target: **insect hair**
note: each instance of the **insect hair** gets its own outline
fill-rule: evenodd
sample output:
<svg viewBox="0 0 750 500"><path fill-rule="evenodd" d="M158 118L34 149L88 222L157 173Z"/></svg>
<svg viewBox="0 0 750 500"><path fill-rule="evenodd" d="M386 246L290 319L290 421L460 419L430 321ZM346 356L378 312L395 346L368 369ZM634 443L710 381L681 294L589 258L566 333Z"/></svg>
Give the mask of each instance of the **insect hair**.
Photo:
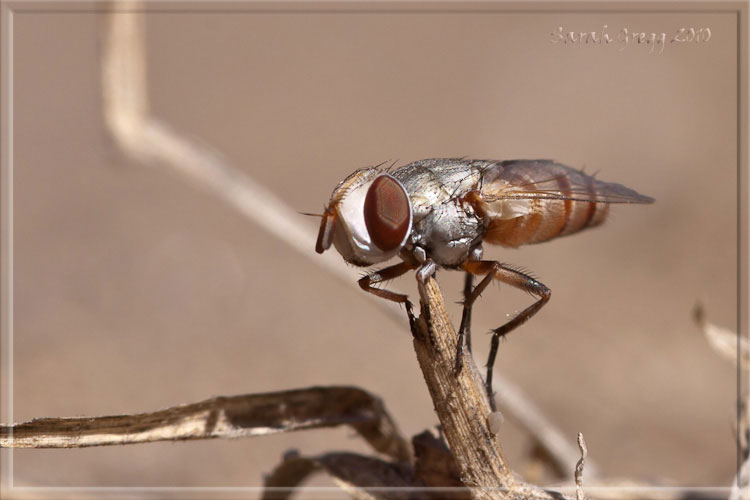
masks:
<svg viewBox="0 0 750 500"><path fill-rule="evenodd" d="M382 163L378 166L374 167L364 167L356 170L340 182L335 189L329 205L329 208L341 202L348 194L350 190L354 187L353 179L357 178L363 171L370 170L374 168L378 168Z"/></svg>
<svg viewBox="0 0 750 500"><path fill-rule="evenodd" d="M393 161L390 166L385 169L385 172L389 174L390 174L395 170L399 160L397 159Z"/></svg>
<svg viewBox="0 0 750 500"><path fill-rule="evenodd" d="M386 160L369 168L377 169L378 170L387 172L389 167L384 168L380 168L385 164L387 163L391 160Z"/></svg>

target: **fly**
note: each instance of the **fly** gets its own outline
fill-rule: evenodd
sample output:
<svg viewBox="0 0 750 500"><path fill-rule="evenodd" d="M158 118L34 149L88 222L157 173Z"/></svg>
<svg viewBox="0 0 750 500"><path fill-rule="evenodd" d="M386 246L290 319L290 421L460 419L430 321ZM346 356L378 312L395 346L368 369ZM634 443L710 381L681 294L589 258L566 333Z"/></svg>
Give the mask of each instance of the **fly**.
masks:
<svg viewBox="0 0 750 500"><path fill-rule="evenodd" d="M526 244L539 243L594 227L604 222L612 203L653 203L653 199L619 184L603 182L593 176L550 160L513 160L503 161L437 158L417 161L393 170L377 167L359 169L340 182L334 190L323 215L315 249L320 254L333 245L348 263L364 267L378 264L398 255L402 262L370 273L359 280L360 287L369 293L405 305L413 329L415 319L407 295L372 286L416 269L420 289L439 267L465 271L464 304L457 345L456 371L461 371L464 342L471 353L470 326L472 305L493 279L531 293L538 300L493 331L485 385L492 409L496 410L492 387L492 372L500 338L524 323L541 309L550 299L550 289L534 278L512 266L492 260L483 260L483 242L514 248ZM474 275L483 277L477 285L473 284Z"/></svg>

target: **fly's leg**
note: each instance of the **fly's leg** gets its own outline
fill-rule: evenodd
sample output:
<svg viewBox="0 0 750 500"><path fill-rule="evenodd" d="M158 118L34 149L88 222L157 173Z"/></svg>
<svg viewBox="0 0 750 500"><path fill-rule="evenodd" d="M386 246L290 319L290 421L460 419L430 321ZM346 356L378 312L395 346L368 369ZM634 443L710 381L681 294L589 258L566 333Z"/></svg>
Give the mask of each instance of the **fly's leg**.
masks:
<svg viewBox="0 0 750 500"><path fill-rule="evenodd" d="M458 341L456 357L455 374L460 373L463 365L463 341L465 333L469 328L471 313L471 309L474 302L489 284L495 276L495 272L491 269L473 290L468 289L469 293L464 302L463 313L458 335ZM471 274L467 274L467 284L470 283L468 277ZM465 293L467 291L465 287Z"/></svg>
<svg viewBox="0 0 750 500"><path fill-rule="evenodd" d="M500 281L532 294L539 299L501 326L493 330L493 334L487 366L486 389L492 411L496 411L496 407L492 387L492 375L500 338L524 323L543 307L550 299L551 291L543 284L526 274L495 261L480 261L476 262L468 262L462 267L468 272L478 275L486 274L487 275L477 287L478 288L491 276Z"/></svg>
<svg viewBox="0 0 750 500"><path fill-rule="evenodd" d="M464 337L469 354L471 354L472 350L471 345L471 316L473 303L482 292L487 285L481 287L476 295L472 296L474 274L466 271L463 293L464 297L462 317L458 335L455 370L456 374L460 373L463 365L463 351ZM469 261L480 261L482 256L482 246L477 246L469 253Z"/></svg>
<svg viewBox="0 0 750 500"><path fill-rule="evenodd" d="M466 308L466 303L471 295L473 288L473 281L474 275L467 272L465 276L464 288L463 292L464 298L464 312L462 316L462 326L465 326L459 332L459 345L461 344L463 339L460 338L461 333L465 334L465 340L467 349L470 354L472 353L471 340L471 314L472 310L471 307Z"/></svg>
<svg viewBox="0 0 750 500"><path fill-rule="evenodd" d="M358 282L359 286L364 290L377 296L395 302L400 303L405 305L411 331L414 335L415 329L415 320L411 303L408 299L407 295L380 288L376 288L371 285L392 279L400 276L414 268L409 262L401 262L401 263L373 272L361 278Z"/></svg>

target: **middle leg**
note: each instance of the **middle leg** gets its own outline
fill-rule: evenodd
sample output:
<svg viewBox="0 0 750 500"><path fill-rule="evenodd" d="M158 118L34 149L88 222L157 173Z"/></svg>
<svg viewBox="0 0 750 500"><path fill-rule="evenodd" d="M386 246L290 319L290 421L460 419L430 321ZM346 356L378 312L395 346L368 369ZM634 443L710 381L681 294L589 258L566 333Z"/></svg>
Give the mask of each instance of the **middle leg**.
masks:
<svg viewBox="0 0 750 500"><path fill-rule="evenodd" d="M466 323L464 329L465 337L465 341L467 349L470 354L472 353L471 338L471 308L464 308L464 312L462 316L462 324ZM470 273L466 272L463 292L464 298L464 304L468 301L473 289L473 281L474 275Z"/></svg>
<svg viewBox="0 0 750 500"><path fill-rule="evenodd" d="M472 308L473 304L492 280L494 276L494 271L490 270L472 291L473 274L467 272L464 291L465 297L463 305L463 311L461 323L459 328L457 344L456 361L454 370L456 374L460 373L463 365L463 349L464 337L466 334L467 344L470 345L469 332Z"/></svg>
<svg viewBox="0 0 750 500"><path fill-rule="evenodd" d="M462 363L464 338L470 356L472 352L471 339L471 320L472 306L477 297L482 293L486 285L479 288L478 293L473 296L473 281L474 275L467 271L465 277L463 295L464 296L462 318L458 333L456 358L455 369L456 374L460 373L462 367ZM482 257L483 251L482 246L476 246L469 254L468 261L480 261Z"/></svg>

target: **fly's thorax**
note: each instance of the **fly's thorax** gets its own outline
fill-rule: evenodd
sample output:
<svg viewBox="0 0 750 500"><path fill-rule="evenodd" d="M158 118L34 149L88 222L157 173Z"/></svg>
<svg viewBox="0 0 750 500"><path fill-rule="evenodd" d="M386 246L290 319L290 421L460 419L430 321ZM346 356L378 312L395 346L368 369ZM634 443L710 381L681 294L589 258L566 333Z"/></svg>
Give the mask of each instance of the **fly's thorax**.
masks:
<svg viewBox="0 0 750 500"><path fill-rule="evenodd" d="M485 230L484 220L472 211L474 210L457 200L434 206L430 212L415 224L413 231L413 240L415 244L425 249L427 255L439 265L449 267L458 266L467 260L471 251L481 240Z"/></svg>
<svg viewBox="0 0 750 500"><path fill-rule="evenodd" d="M461 159L430 159L414 162L392 172L409 193L414 218L411 243L425 250L426 254L439 265L450 267L459 265L467 260L470 251L481 239L484 229L484 224L471 205L463 202L463 196L477 188L481 179L481 169L473 162Z"/></svg>
<svg viewBox="0 0 750 500"><path fill-rule="evenodd" d="M472 161L461 159L452 159L438 158L417 161L404 166L393 172L393 176L399 180L409 194L412 204L412 208L416 218L423 216L434 207L458 198L471 191L477 189L480 183L482 170Z"/></svg>
<svg viewBox="0 0 750 500"><path fill-rule="evenodd" d="M383 262L398 254L408 239L412 228L412 219L411 204L405 189L395 178L375 168L358 170L337 186L331 198L328 211L332 212L335 222L333 244L345 260L353 265L366 266Z"/></svg>

